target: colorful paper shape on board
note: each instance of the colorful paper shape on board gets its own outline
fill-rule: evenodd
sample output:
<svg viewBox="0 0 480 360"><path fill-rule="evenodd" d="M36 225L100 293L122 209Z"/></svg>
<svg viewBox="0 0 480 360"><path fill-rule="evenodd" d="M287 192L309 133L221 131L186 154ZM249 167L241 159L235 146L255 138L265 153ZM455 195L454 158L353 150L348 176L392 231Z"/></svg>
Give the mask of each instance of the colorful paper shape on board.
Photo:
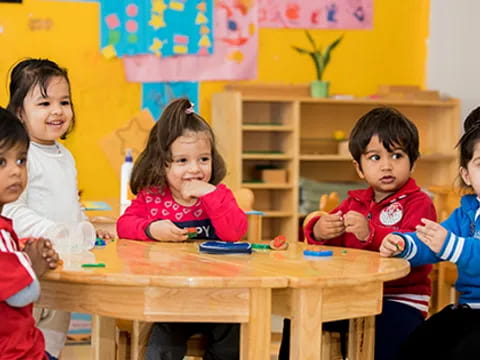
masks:
<svg viewBox="0 0 480 360"><path fill-rule="evenodd" d="M257 0L259 8L259 26L267 28L308 28L312 29L319 28L352 29L370 29L373 25L373 0Z"/></svg>
<svg viewBox="0 0 480 360"><path fill-rule="evenodd" d="M154 120L149 111L145 110L133 116L133 118L126 123L105 136L99 141L100 147L105 154L109 163L114 171L120 175L120 169L125 157L126 149L131 148L134 160L138 157L139 153L144 149L149 133L154 124Z"/></svg>
<svg viewBox="0 0 480 360"><path fill-rule="evenodd" d="M82 200L81 202L81 206L84 211L107 211L112 210L112 207L107 203L103 201L98 201Z"/></svg>
<svg viewBox="0 0 480 360"><path fill-rule="evenodd" d="M213 54L213 0L99 0L101 8L100 15L100 25L101 31L100 40L102 53L109 57L113 53L120 57L127 55L154 54L159 57L167 57L182 54ZM180 37L186 40L180 44L175 39ZM103 50L109 47L114 47L115 52ZM209 31L205 33L205 26ZM159 42L162 46L158 46Z"/></svg>
<svg viewBox="0 0 480 360"><path fill-rule="evenodd" d="M199 81L210 80L230 80L255 79L257 74L258 35L257 22L257 11L256 2L247 0L216 0L214 13L215 21L215 32L214 36L215 46L213 55L205 56L193 56L189 55L164 58L159 58L153 55L126 56L123 58L126 72L127 80L134 82L143 82ZM202 28L202 32L207 33L208 28Z"/></svg>
<svg viewBox="0 0 480 360"><path fill-rule="evenodd" d="M149 110L156 122L157 121L166 105L172 100L179 97L188 97L193 104L198 106L198 83L194 82L177 82L173 83L148 83L142 84L142 109L146 109ZM194 109L198 112L198 107Z"/></svg>

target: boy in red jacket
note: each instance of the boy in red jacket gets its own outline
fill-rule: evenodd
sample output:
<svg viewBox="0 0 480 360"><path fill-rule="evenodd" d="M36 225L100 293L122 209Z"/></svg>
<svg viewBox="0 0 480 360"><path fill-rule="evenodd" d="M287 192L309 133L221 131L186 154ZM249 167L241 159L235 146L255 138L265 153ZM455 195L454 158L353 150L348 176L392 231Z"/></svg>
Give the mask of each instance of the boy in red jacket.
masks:
<svg viewBox="0 0 480 360"><path fill-rule="evenodd" d="M305 225L304 232L309 244L324 244L378 251L384 237L391 232L404 232L413 231L423 217L436 221L436 214L432 201L416 184L410 176L415 162L419 156L419 143L418 132L414 124L393 108L376 108L361 117L352 130L349 140L349 148L358 175L368 183L369 188L349 192L349 197L329 214L313 218ZM391 360L395 359L400 346L414 329L422 323L427 314L431 291L429 276L431 265L412 267L410 274L401 279L385 283L384 290L383 312L376 317L375 360ZM285 320L280 359L288 359L289 320Z"/></svg>
<svg viewBox="0 0 480 360"><path fill-rule="evenodd" d="M22 251L10 219L0 216L0 318L2 322L0 328L0 360L30 359L35 360L50 360L54 358L45 352L45 345L42 333L35 327L35 323L32 313L33 302L37 300L40 293L40 287L38 279L46 270L56 268L59 259L50 242L42 238L34 240L28 240ZM24 190L27 180L26 157L29 144L29 138L24 127L16 117L0 107L0 213L4 204L15 201Z"/></svg>

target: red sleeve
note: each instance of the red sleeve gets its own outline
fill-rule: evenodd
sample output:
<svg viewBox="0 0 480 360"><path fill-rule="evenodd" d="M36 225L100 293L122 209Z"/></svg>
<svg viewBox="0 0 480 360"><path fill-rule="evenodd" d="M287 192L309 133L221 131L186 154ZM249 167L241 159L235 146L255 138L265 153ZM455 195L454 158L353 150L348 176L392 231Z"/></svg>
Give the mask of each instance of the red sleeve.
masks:
<svg viewBox="0 0 480 360"><path fill-rule="evenodd" d="M30 266L27 255L21 252L6 252L0 251L0 301L4 301L29 285L34 279L33 270Z"/></svg>
<svg viewBox="0 0 480 360"><path fill-rule="evenodd" d="M425 218L433 221L437 220L436 212L433 204L430 198L423 191L419 191L411 195L411 200L404 202L403 217L399 228L386 227L375 224L372 222L369 223L370 229L370 233L369 237L365 243L364 249L378 251L385 236L393 232L402 232L402 233L415 231L417 225L421 224L421 219Z"/></svg>
<svg viewBox="0 0 480 360"><path fill-rule="evenodd" d="M221 240L228 241L238 241L247 233L247 217L244 211L240 209L233 195L232 191L222 184L219 184L215 190L201 197L203 204L210 219L217 235Z"/></svg>
<svg viewBox="0 0 480 360"><path fill-rule="evenodd" d="M309 244L320 245L325 245L325 244L337 246L344 246L344 240L342 235L338 237L326 240L316 239L314 238L313 229L315 225L320 218L320 216L316 216L311 219L304 227L304 234ZM328 214L333 214L339 211L343 214L347 213L351 206L350 203L350 198L347 198L336 208Z"/></svg>
<svg viewBox="0 0 480 360"><path fill-rule="evenodd" d="M145 230L152 221L148 219L145 198L145 191L140 191L130 205L125 211L123 215L118 219L116 225L118 237L121 238L139 240L152 240L145 234Z"/></svg>

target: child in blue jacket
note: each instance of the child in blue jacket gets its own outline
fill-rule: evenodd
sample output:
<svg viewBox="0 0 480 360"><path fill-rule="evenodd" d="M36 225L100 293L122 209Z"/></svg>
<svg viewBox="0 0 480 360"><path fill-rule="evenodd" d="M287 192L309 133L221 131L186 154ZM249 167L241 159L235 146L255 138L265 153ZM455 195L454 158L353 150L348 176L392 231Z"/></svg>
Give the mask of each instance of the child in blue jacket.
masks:
<svg viewBox="0 0 480 360"><path fill-rule="evenodd" d="M440 224L427 219L422 219L423 224L418 226L415 233L393 233L385 237L380 248L381 255L402 257L408 260L412 266L435 263L442 261L450 261L457 265L458 277L455 286L460 295L458 304L450 305L431 317L414 331L403 346L399 359L413 360L418 359L471 359L480 357L480 106L469 114L464 124L465 132L457 144L460 149L460 174L462 186L473 193L462 196L460 207L453 212L448 219Z"/></svg>

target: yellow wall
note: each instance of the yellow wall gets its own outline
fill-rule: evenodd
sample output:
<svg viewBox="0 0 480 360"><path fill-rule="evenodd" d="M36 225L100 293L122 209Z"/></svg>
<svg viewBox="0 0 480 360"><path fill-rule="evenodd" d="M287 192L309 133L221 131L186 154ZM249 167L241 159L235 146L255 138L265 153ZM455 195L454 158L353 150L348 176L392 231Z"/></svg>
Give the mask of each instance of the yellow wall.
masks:
<svg viewBox="0 0 480 360"><path fill-rule="evenodd" d="M8 84L7 75L12 64L24 57L48 57L69 69L77 118L77 129L65 142L77 160L79 188L84 190L84 198L97 199L118 197L119 171L111 168L98 143L101 138L128 121L140 108L140 85L126 82L121 61L103 59L99 52L99 4L91 3L32 0L24 0L23 4L0 4L0 55L0 105L6 106L8 99ZM423 86L425 81L426 43L428 32L429 0L408 0L396 1L374 0L374 26L372 30L340 31L319 30L311 32L315 38L326 44L345 32L345 38L333 54L329 68L323 77L331 82L331 92L364 95L374 93L378 84L413 84ZM308 48L308 43L302 30L285 30L261 29L260 34L260 43L258 79L253 82L305 83L315 78L314 67L309 58L298 54L290 48L291 44ZM225 82L205 82L200 85L200 108L203 115L209 119L211 94L222 89ZM31 31L29 27L33 19L51 20L51 29Z"/></svg>

